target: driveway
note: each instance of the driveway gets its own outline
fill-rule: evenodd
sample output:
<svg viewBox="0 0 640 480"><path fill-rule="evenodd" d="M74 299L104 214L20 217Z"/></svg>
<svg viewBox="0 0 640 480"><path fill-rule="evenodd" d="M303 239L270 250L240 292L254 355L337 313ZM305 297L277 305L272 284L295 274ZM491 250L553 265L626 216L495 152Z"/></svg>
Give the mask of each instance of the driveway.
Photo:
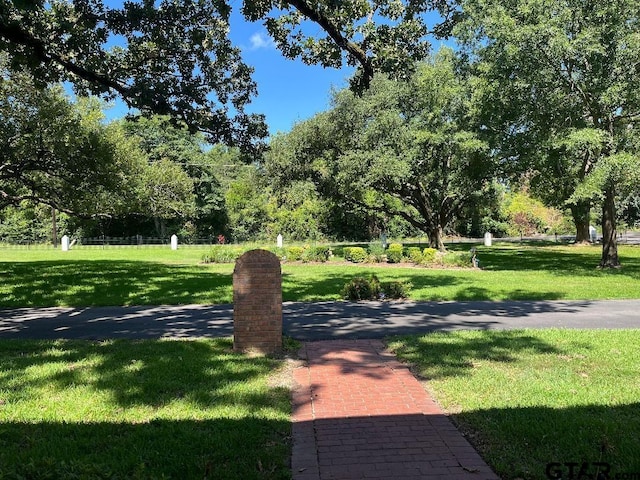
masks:
<svg viewBox="0 0 640 480"><path fill-rule="evenodd" d="M514 301L496 302L480 301L458 302L322 302L310 303L286 302L283 306L283 329L285 334L299 340L306 341L337 339L380 338L391 335L467 329L566 328L601 328L605 329L640 328L640 300L616 300L612 301ZM233 334L233 305L184 305L180 306L155 306L0 309L0 338L69 339L229 337Z"/></svg>

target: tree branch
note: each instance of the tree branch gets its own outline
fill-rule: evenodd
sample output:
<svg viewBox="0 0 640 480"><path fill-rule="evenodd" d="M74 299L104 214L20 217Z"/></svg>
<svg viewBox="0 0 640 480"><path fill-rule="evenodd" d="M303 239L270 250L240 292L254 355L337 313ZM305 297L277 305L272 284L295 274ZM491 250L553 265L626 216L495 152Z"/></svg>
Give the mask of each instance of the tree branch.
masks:
<svg viewBox="0 0 640 480"><path fill-rule="evenodd" d="M374 72L372 64L365 51L357 44L349 40L341 33L339 28L328 18L322 13L314 9L303 0L288 0L288 3L293 6L301 13L322 27L323 29L333 40L340 48L355 57L362 67L363 71L363 79L365 83L365 87L368 86L369 82L373 77Z"/></svg>
<svg viewBox="0 0 640 480"><path fill-rule="evenodd" d="M112 89L119 93L130 107L132 104L131 99L132 95L129 88L105 75L94 72L65 59L63 56L49 50L45 42L26 31L15 24L7 24L0 21L0 36L8 41L28 48L32 53L35 59L45 64L55 63L64 68L64 70L77 76L82 79L94 84L100 85L108 89Z"/></svg>

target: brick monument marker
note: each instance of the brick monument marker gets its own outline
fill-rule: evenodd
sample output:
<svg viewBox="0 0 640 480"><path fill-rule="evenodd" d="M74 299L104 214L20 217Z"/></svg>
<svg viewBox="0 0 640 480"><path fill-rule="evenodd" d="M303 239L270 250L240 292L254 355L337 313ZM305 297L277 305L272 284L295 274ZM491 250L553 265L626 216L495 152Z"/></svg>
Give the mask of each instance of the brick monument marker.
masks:
<svg viewBox="0 0 640 480"><path fill-rule="evenodd" d="M234 331L234 350L239 351L255 350L265 354L276 353L282 349L282 278L280 261L278 257L272 253L265 250L251 250L242 255L236 262L233 275Z"/></svg>

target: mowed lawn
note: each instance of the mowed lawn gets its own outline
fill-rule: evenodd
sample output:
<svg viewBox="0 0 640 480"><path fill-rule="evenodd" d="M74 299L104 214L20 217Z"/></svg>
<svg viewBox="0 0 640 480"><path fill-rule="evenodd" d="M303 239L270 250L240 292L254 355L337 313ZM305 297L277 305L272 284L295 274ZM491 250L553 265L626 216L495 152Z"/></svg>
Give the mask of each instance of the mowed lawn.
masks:
<svg viewBox="0 0 640 480"><path fill-rule="evenodd" d="M236 354L231 351L231 340L211 340L175 341L0 341L0 479L229 479L290 479L290 407L288 386L282 380L284 364L281 360Z"/></svg>
<svg viewBox="0 0 640 480"><path fill-rule="evenodd" d="M402 360L410 363L439 403L446 409L498 475L504 480L640 478L640 330L609 331L605 330L552 330L543 330L454 332L398 338L390 341L390 346ZM609 475L598 477L598 473L605 473L609 467Z"/></svg>
<svg viewBox="0 0 640 480"><path fill-rule="evenodd" d="M232 353L229 339L181 341L0 341L0 478L128 478L269 479L290 478L290 409L285 360L270 358L254 358ZM640 478L640 331L527 330L442 333L393 339L388 343L401 359L412 364L433 395L450 414L496 472L505 480L567 478L585 467L590 479L610 467L610 478ZM376 274L382 281L401 280L413 283L412 300L597 299L640 298L640 247L620 247L623 269L597 270L600 247L540 246L498 244L492 248L478 247L482 270L453 270L346 264L283 264L283 293L286 301L339 300L341 287L355 275ZM213 303L231 303L233 265L201 265L204 249L116 248L112 249L42 250L0 250L0 307ZM466 252L471 245L454 245L450 248Z"/></svg>
<svg viewBox="0 0 640 480"><path fill-rule="evenodd" d="M478 247L481 270L434 269L408 266L336 263L320 264L283 263L283 297L285 301L316 301L339 300L342 287L354 276L375 274L383 281L399 280L411 283L410 299L426 301L502 300L619 299L640 298L640 247L622 246L619 251L624 268L613 270L596 269L600 255L600 246L535 246L498 244L493 247ZM173 252L168 248L131 248L57 250L22 250L0 249L0 307L185 304L231 304L233 264L202 264L201 259L206 250L201 248L183 248ZM468 250L471 245L452 245L451 249Z"/></svg>

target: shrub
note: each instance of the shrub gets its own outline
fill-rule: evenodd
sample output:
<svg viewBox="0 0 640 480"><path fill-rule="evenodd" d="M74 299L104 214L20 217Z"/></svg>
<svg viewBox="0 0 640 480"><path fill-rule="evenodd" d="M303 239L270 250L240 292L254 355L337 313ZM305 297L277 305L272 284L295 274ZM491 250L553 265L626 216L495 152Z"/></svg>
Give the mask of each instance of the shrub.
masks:
<svg viewBox="0 0 640 480"><path fill-rule="evenodd" d="M286 247L286 259L289 261L298 261L302 259L304 252L304 248L302 247L296 246Z"/></svg>
<svg viewBox="0 0 640 480"><path fill-rule="evenodd" d="M378 278L373 274L369 277L357 276L344 285L342 292L343 298L353 301L365 300L388 299L395 299L406 298L408 295L408 291L411 287L411 283L396 281L380 283Z"/></svg>
<svg viewBox="0 0 640 480"><path fill-rule="evenodd" d="M407 250L407 255L411 262L415 264L419 264L423 263L423 255L419 247L409 247Z"/></svg>
<svg viewBox="0 0 640 480"><path fill-rule="evenodd" d="M381 298L392 299L400 299L408 297L408 292L412 286L412 284L407 282L395 281L390 282L383 282L381 285L381 291L382 293Z"/></svg>
<svg viewBox="0 0 640 480"><path fill-rule="evenodd" d="M374 263L378 263L386 261L386 252L384 247L380 243L376 242L377 243L370 243L368 247L368 256L367 261Z"/></svg>
<svg viewBox="0 0 640 480"><path fill-rule="evenodd" d="M471 258L470 254L466 253L453 252L449 252L442 256L442 261L443 265L447 266L460 267L471 267Z"/></svg>
<svg viewBox="0 0 640 480"><path fill-rule="evenodd" d="M363 300L369 300L378 298L380 291L380 284L376 276L372 275L370 278L359 276L354 278L344 285L342 293L343 298L354 301Z"/></svg>
<svg viewBox="0 0 640 480"><path fill-rule="evenodd" d="M234 263L246 250L241 247L216 245L211 247L209 251L203 255L202 260L205 263Z"/></svg>
<svg viewBox="0 0 640 480"><path fill-rule="evenodd" d="M394 243L389 245L387 252L387 261L390 263L400 263L403 258L403 248L402 244Z"/></svg>
<svg viewBox="0 0 640 480"><path fill-rule="evenodd" d="M422 253L422 255L423 263L427 264L431 264L436 262L438 251L437 249L433 248L425 248Z"/></svg>
<svg viewBox="0 0 640 480"><path fill-rule="evenodd" d="M302 260L305 262L325 262L331 257L332 253L330 247L326 246L313 246L315 247L310 247L305 250L302 255Z"/></svg>
<svg viewBox="0 0 640 480"><path fill-rule="evenodd" d="M364 248L360 247L346 247L342 250L344 251L344 256L345 260L355 263L360 263L364 262L367 258L367 253Z"/></svg>

